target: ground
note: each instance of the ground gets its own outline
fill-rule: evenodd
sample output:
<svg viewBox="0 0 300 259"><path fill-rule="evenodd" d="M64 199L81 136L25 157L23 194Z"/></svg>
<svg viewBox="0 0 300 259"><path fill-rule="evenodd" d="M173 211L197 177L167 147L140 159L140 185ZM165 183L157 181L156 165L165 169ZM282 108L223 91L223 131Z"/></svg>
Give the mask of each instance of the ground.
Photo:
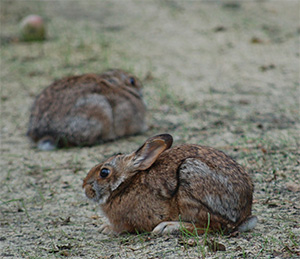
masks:
<svg viewBox="0 0 300 259"><path fill-rule="evenodd" d="M174 1L170 0L152 1L125 0L121 1L1 1L1 38L1 103L0 246L0 257L29 258L85 257L92 258L295 258L300 256L300 216L299 101L299 65L300 5L298 0L278 1L259 0L255 1ZM199 237L184 234L172 236L154 237L148 234L126 235L119 237L106 236L98 232L102 223L97 204L89 203L85 197L81 188L82 180L90 168L116 152L132 152L150 136L165 132L173 134L174 144L193 143L211 146L224 151L244 166L251 176L255 186L253 212L260 219L257 227L250 232L234 236L211 234ZM31 106L36 95L54 80L69 75L91 72L100 72L110 67L123 69L133 72L143 81L145 98L148 108L147 118L149 130L143 134L88 148L74 148L48 152L40 152L33 147L25 135ZM42 15L47 23L47 41L26 43L18 41L19 23L24 16L34 13ZM219 249L213 249L209 244L219 243Z"/></svg>

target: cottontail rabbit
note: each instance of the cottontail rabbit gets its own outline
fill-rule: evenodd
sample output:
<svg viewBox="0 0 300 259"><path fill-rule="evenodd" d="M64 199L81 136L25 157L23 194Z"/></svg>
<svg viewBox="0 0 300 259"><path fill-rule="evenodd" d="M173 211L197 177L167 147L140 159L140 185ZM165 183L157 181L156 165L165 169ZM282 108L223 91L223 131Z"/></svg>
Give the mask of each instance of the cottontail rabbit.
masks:
<svg viewBox="0 0 300 259"><path fill-rule="evenodd" d="M121 70L115 69L106 71L102 74L88 74L77 76L72 76L61 79L53 83L45 89L37 96L32 108L27 135L36 143L39 149L44 150L50 150L56 147L77 146L88 146L106 141L112 140L116 138L141 132L146 129L145 118L146 108L142 98L142 86L140 82L136 77Z"/></svg>
<svg viewBox="0 0 300 259"><path fill-rule="evenodd" d="M167 233L180 230L181 225L192 232L197 228L198 233L203 233L205 229L231 231L246 231L253 228L257 222L257 218L251 215L253 185L249 176L242 167L231 158L222 152L210 147L189 144L181 145L171 148L173 140L170 134L162 134L150 138L136 151L128 155L120 154L113 156L104 162L93 167L84 180L83 185L87 197L99 203L104 214L111 224L102 226L103 233L115 233L145 231L151 231L155 233Z"/></svg>

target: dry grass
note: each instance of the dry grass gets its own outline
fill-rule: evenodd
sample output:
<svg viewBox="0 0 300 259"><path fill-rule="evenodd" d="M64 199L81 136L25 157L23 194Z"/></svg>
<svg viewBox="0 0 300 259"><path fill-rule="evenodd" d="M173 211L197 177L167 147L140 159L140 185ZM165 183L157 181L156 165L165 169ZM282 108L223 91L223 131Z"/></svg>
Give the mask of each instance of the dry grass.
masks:
<svg viewBox="0 0 300 259"><path fill-rule="evenodd" d="M114 258L295 258L300 255L299 241L300 237L299 218L300 211L299 186L300 179L299 140L300 117L299 108L299 3L295 1L244 1L240 4L231 1L226 4L191 1L54 1L1 1L1 106L0 243L0 256L18 258L54 258L61 257ZM185 142L209 145L220 149L231 155L249 171L255 183L253 214L259 216L259 225L251 232L232 237L217 234L198 237L184 233L180 236L154 237L144 234L116 237L110 237L97 233L102 220L98 215L97 205L87 203L81 188L81 181L91 167L111 154L117 152L129 152L136 148L149 136L167 131L172 134L177 144ZM40 152L32 148L25 134L31 105L35 95L55 79L66 75L102 71L110 66L130 70L144 80L145 89L144 93L149 109L148 119L150 130L144 134L89 148L78 148L47 152ZM48 26L48 40L41 43L23 43L17 41L18 22L29 13L37 13L45 16ZM227 251L212 251L209 245L214 242L224 245Z"/></svg>

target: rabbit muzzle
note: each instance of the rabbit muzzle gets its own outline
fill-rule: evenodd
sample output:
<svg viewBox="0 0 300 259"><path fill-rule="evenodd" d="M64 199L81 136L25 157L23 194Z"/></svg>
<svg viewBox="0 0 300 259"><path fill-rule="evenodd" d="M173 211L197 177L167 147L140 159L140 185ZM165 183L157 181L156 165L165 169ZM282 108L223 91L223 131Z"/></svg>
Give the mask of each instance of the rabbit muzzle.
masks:
<svg viewBox="0 0 300 259"><path fill-rule="evenodd" d="M95 200L96 194L96 193L91 184L90 183L86 183L83 185L84 191L85 189L85 194L87 197L88 198L93 200L94 198Z"/></svg>
<svg viewBox="0 0 300 259"><path fill-rule="evenodd" d="M97 203L102 204L106 202L109 195L106 191L106 188L98 185L97 182L93 182L91 183L85 183L83 186L83 187L85 191L85 195L90 199Z"/></svg>

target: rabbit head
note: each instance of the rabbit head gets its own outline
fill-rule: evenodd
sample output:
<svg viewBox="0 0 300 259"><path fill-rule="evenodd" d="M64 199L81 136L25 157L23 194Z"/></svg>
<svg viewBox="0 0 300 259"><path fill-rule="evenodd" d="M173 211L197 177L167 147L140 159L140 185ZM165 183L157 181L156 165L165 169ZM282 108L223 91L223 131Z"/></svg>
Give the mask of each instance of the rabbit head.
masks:
<svg viewBox="0 0 300 259"><path fill-rule="evenodd" d="M156 136L149 139L136 151L128 155L122 154L114 155L104 162L92 168L83 182L83 187L88 198L91 199L100 204L104 204L108 198L119 186L125 182L130 181L131 178L140 171L148 169L156 160L161 153L172 145L172 137L166 134L164 135Z"/></svg>
<svg viewBox="0 0 300 259"><path fill-rule="evenodd" d="M120 69L110 69L101 74L101 76L105 79L107 79L110 83L118 85L122 85L124 84L128 87L135 89L141 96L142 94L142 86L143 88L141 81L135 76L131 74Z"/></svg>

